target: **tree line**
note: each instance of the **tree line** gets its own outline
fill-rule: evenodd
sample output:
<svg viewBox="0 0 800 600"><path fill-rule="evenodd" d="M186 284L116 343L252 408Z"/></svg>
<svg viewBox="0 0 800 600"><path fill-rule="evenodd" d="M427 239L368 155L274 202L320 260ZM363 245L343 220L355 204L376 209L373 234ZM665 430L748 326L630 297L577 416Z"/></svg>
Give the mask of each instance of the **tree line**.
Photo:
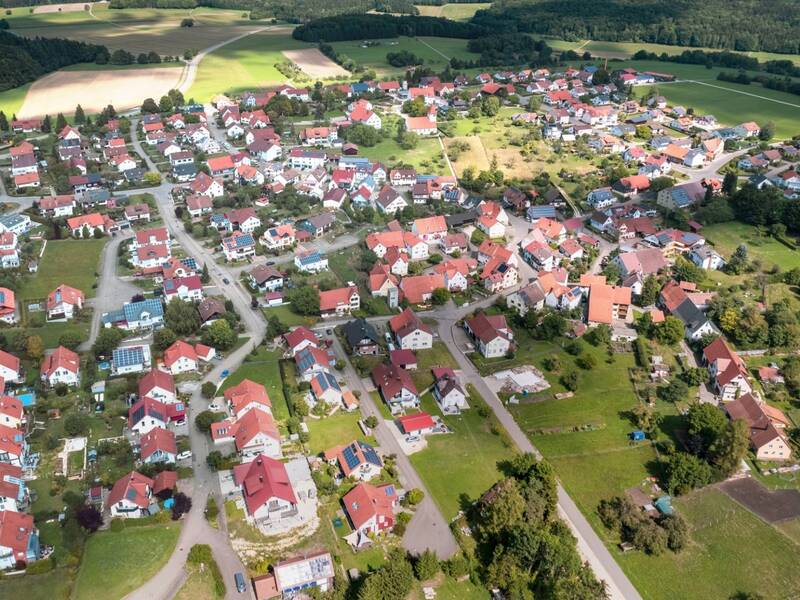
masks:
<svg viewBox="0 0 800 600"><path fill-rule="evenodd" d="M693 0L677 0L667 3L656 0L616 0L604 2L588 2L584 0L564 0L557 2L546 0L497 0L489 9L478 11L472 19L472 23L499 31L515 31L533 33L574 41L586 39L627 42L642 42L695 47L723 48L741 51L764 51L794 54L800 52L800 5L793 0L708 0L704 2Z"/></svg>
<svg viewBox="0 0 800 600"><path fill-rule="evenodd" d="M477 37L484 33L482 29L468 23L458 22L443 18L433 17L399 16L384 14L349 14L326 18L316 19L298 27L293 32L293 37L298 40L315 43L367 39L395 38L401 36L424 36L468 39Z"/></svg>
<svg viewBox="0 0 800 600"><path fill-rule="evenodd" d="M11 89L33 81L45 74L73 64L82 63L90 63L107 64L111 56L106 47L82 42L57 38L28 38L20 37L4 31L0 31L0 91Z"/></svg>
<svg viewBox="0 0 800 600"><path fill-rule="evenodd" d="M737 72L720 72L717 77L718 80L746 85L748 85L754 82L760 83L763 87L796 95L800 95L800 82L794 81L790 76L780 77L770 77L762 75L751 76L743 71Z"/></svg>

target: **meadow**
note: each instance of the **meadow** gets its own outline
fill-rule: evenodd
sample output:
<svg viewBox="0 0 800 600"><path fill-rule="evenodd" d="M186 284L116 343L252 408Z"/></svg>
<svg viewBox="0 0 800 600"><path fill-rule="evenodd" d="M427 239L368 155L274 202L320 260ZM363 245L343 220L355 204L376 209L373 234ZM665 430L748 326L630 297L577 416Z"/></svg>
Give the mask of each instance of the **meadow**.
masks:
<svg viewBox="0 0 800 600"><path fill-rule="evenodd" d="M35 276L28 277L18 291L18 299L23 300L40 299L46 297L54 288L63 283L80 289L88 299L95 295L94 286L99 265L99 258L107 239L92 240L69 240L49 241L42 258L39 262L39 269Z"/></svg>
<svg viewBox="0 0 800 600"><path fill-rule="evenodd" d="M763 268L767 270L773 265L779 265L783 271L787 271L800 266L800 252L793 250L766 234L762 235L756 227L743 223L734 221L732 222L711 225L703 228L702 234L723 256L728 257L733 253L740 244L745 244L748 249L749 258L760 260Z"/></svg>
<svg viewBox="0 0 800 600"><path fill-rule="evenodd" d="M455 57L473 60L477 55L467 52L467 40L461 39L426 37L415 38L405 37L371 40L378 45L363 47L363 41L354 41L336 42L331 44L339 53L345 55L359 64L369 69L373 69L379 77L394 76L405 73L406 67L392 67L386 60L387 53L391 52L408 51L423 59L425 65L437 70L443 70L447 65L450 58Z"/></svg>
<svg viewBox="0 0 800 600"><path fill-rule="evenodd" d="M220 395L227 389L236 385L246 378L264 385L272 404L272 411L276 421L283 421L289 417L289 412L283 392L279 365L279 361L282 355L281 351L270 351L260 347L256 355L248 355L242 365L228 377L218 391Z"/></svg>

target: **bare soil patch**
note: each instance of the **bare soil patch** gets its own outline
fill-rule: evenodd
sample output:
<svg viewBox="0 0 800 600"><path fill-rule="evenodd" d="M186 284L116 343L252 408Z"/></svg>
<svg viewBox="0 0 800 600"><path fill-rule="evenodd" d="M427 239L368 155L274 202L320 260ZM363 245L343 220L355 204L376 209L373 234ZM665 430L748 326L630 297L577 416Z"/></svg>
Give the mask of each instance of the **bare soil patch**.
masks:
<svg viewBox="0 0 800 600"><path fill-rule="evenodd" d="M283 55L297 65L305 73L313 78L346 77L350 77L350 72L339 65L323 54L317 48L308 48L304 49L286 50L282 51Z"/></svg>
<svg viewBox="0 0 800 600"><path fill-rule="evenodd" d="M30 88L18 115L20 119L60 113L72 113L78 103L88 112L98 112L110 103L118 110L124 110L139 106L144 99L149 97L158 98L165 94L176 85L183 70L174 68L155 68L151 69L116 70L104 71L66 71L56 72L39 79Z"/></svg>
<svg viewBox="0 0 800 600"><path fill-rule="evenodd" d="M731 498L766 521L775 523L791 519L800 516L800 491L793 489L771 491L754 478L745 478L727 481L720 484L719 488Z"/></svg>

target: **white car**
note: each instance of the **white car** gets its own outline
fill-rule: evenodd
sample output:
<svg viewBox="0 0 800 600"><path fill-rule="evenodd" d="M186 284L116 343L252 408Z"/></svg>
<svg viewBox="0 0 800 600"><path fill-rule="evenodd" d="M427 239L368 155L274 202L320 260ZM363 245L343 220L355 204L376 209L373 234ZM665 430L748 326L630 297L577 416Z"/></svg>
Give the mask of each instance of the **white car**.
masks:
<svg viewBox="0 0 800 600"><path fill-rule="evenodd" d="M183 452L182 452L177 455L177 459L178 461L190 459L192 456L192 452L190 451L185 451Z"/></svg>
<svg viewBox="0 0 800 600"><path fill-rule="evenodd" d="M219 404L215 403L211 403L210 405L209 403L208 409L212 411L218 411L222 410L222 408Z"/></svg>

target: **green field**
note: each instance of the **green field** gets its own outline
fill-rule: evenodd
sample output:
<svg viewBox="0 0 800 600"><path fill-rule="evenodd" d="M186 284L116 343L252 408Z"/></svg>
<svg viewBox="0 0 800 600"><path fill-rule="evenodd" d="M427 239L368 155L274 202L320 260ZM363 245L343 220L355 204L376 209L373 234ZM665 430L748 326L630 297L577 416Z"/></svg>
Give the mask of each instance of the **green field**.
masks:
<svg viewBox="0 0 800 600"><path fill-rule="evenodd" d="M485 404L473 388L469 393L470 409L457 416L444 416L443 421L452 429L452 433L426 436L427 448L410 456L410 460L447 520L454 518L459 511L465 509L502 477L497 467L497 462L510 459L516 451L501 436L502 427L498 424L494 416L482 417L478 411L478 405ZM442 415L431 394L425 394L421 408L433 415Z"/></svg>
<svg viewBox="0 0 800 600"><path fill-rule="evenodd" d="M310 45L293 39L288 28L282 27L249 36L229 44L206 56L200 63L195 81L185 97L205 102L215 95L221 93L230 93L234 94L261 89L267 86L282 83L288 79L273 66L286 60L281 51L286 50L311 47Z"/></svg>
<svg viewBox="0 0 800 600"><path fill-rule="evenodd" d="M98 590L102 590L102 596L110 600L122 598L131 591L139 587L157 572L171 554L177 541L180 530L179 523L158 523L153 525L125 529L119 532L105 531L94 534L88 540L76 581L73 596L74 600L95 600L98 596Z"/></svg>
<svg viewBox="0 0 800 600"><path fill-rule="evenodd" d="M356 439L366 439L358 423L361 417L360 411L348 412L340 410L332 415L320 419L307 417L305 421L309 429L309 441L306 445L310 455L317 455L334 446L348 444ZM367 439L368 443L374 443L372 439Z"/></svg>
<svg viewBox="0 0 800 600"><path fill-rule="evenodd" d="M757 259L761 261L764 270L768 270L772 265L777 264L785 271L800 266L800 252L791 249L768 235L760 235L758 231L754 226L734 221L726 223L711 225L703 228L702 235L725 257L730 257L736 249L738 245L744 243L748 249L748 255L751 260Z"/></svg>
<svg viewBox="0 0 800 600"><path fill-rule="evenodd" d="M277 307L264 309L263 311L265 318L269 319L273 315L278 317L284 325L291 327L296 326L313 326L318 320L318 318L311 316L304 316L293 312L288 304Z"/></svg>
<svg viewBox="0 0 800 600"><path fill-rule="evenodd" d="M797 597L800 592L800 578L795 567L800 557L800 548L777 529L765 523L722 493L711 488L674 501L674 506L686 519L690 527L692 543L679 554L668 554L656 557L637 552L626 554L615 553L617 559L643 597L657 600L679 598L728 598L739 592L757 592L770 599Z"/></svg>
<svg viewBox="0 0 800 600"><path fill-rule="evenodd" d="M654 86L671 104L694 108L698 113L714 115L721 124L735 125L748 121L763 123L771 120L776 124L776 137L791 137L800 133L800 126L796 123L800 117L800 96L764 88L758 84L744 85L719 81L715 78L719 72L732 70L716 68L707 69L703 66L653 61L622 61L611 64L614 69L628 67L646 71L655 71L674 74L679 80L692 80L687 82L665 83ZM652 86L642 86L633 90L637 96L644 96Z"/></svg>
<svg viewBox="0 0 800 600"><path fill-rule="evenodd" d="M63 283L82 290L88 299L95 295L94 285L99 267L100 255L107 239L49 241L39 265L38 272L27 277L18 292L18 297L22 300L43 298L56 287Z"/></svg>
<svg viewBox="0 0 800 600"><path fill-rule="evenodd" d="M31 84L26 84L26 85L0 92L0 111L4 112L9 120L19 111L23 104L29 88Z"/></svg>
<svg viewBox="0 0 800 600"><path fill-rule="evenodd" d="M414 38L406 37L387 39L371 40L379 45L362 47L363 42L355 41L335 42L331 44L339 53L345 55L360 65L374 70L379 77L385 76L400 75L406 72L406 67L399 68L389 65L385 58L388 52L408 51L425 60L424 65L432 68L436 71L443 70L447 65L450 58L455 57L473 60L477 55L467 52L467 41L462 39L427 37Z"/></svg>
<svg viewBox="0 0 800 600"><path fill-rule="evenodd" d="M276 421L283 421L290 416L282 388L282 382L278 362L283 354L278 350L272 352L260 347L256 356L248 355L243 364L227 378L219 390L220 394L245 379L249 379L265 386L272 404L273 415Z"/></svg>
<svg viewBox="0 0 800 600"><path fill-rule="evenodd" d="M13 577L4 577L0 583L0 598L23 598L27 600L51 600L65 598L69 598L71 583L69 575L65 569L57 569L46 574L38 575L29 575Z"/></svg>

